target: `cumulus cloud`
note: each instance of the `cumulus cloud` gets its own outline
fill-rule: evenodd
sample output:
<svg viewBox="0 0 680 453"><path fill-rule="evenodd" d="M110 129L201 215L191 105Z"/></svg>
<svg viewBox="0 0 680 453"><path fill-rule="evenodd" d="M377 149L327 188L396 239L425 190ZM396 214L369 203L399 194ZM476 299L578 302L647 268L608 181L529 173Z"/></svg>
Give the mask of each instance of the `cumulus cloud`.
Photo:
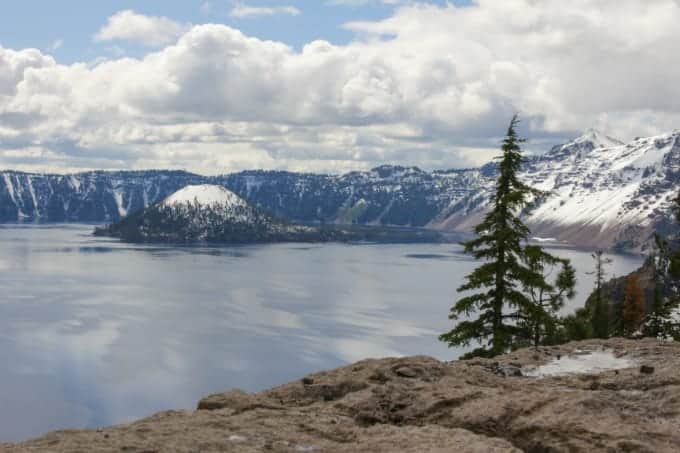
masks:
<svg viewBox="0 0 680 453"><path fill-rule="evenodd" d="M161 17L149 16L137 13L132 10L125 10L119 12L108 18L107 22L98 32L94 37L94 41L127 41L140 43L147 46L161 46L175 41L188 27L165 17Z"/></svg>
<svg viewBox="0 0 680 453"><path fill-rule="evenodd" d="M424 5L401 6L388 19L345 24L357 37L345 46L314 40L298 51L280 42L259 40L224 25L191 26L169 45L138 59L119 57L92 64L63 65L36 50L0 49L0 164L42 169L37 162L50 168L104 167L109 168L173 167L211 173L258 167L321 171L339 171L364 168L386 162L436 167L468 166L489 159L512 113L520 111L534 147L546 147L592 125L624 139L672 130L680 125L680 105L672 100L680 98L680 65L674 55L680 38L680 6L675 0L581 0L577 2L518 0L480 0L470 7Z"/></svg>
<svg viewBox="0 0 680 453"><path fill-rule="evenodd" d="M392 5L413 4L417 2L414 0L327 0L326 3L328 5L357 6L362 6L375 4Z"/></svg>
<svg viewBox="0 0 680 453"><path fill-rule="evenodd" d="M272 6L260 7L252 6L242 3L236 3L230 11L230 17L241 18L248 18L265 16L284 15L296 16L301 14L301 11L297 8L293 6Z"/></svg>

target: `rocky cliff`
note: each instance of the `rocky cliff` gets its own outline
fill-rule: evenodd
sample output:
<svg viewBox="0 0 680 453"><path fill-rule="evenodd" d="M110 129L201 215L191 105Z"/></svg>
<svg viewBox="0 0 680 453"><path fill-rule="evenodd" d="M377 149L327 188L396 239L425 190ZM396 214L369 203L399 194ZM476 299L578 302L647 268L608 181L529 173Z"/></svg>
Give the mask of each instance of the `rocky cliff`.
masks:
<svg viewBox="0 0 680 453"><path fill-rule="evenodd" d="M408 452L677 452L680 442L680 343L610 339L523 350L491 360L440 362L427 356L363 361L338 369L312 375L295 382L254 395L235 390L202 399L196 411L165 412L131 424L89 431L61 431L21 444L0 446L5 453L44 452Z"/></svg>

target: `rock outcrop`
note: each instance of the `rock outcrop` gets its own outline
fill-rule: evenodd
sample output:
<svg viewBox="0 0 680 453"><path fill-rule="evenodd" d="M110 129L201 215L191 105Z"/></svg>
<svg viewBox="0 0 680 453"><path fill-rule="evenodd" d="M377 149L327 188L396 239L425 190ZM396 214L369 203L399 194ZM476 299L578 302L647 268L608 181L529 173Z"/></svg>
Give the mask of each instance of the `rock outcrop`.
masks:
<svg viewBox="0 0 680 453"><path fill-rule="evenodd" d="M645 340L589 340L560 346L527 349L494 359L442 362L425 356L363 361L345 367L312 375L301 380L256 394L233 391L203 398L196 411L165 412L131 424L96 430L55 432L21 444L0 446L0 451L10 453L37 452L283 452L610 452L677 452L680 447L680 344ZM594 368L562 368L567 374L553 374L561 362L579 363L578 358L599 357L611 355L612 363L596 363Z"/></svg>

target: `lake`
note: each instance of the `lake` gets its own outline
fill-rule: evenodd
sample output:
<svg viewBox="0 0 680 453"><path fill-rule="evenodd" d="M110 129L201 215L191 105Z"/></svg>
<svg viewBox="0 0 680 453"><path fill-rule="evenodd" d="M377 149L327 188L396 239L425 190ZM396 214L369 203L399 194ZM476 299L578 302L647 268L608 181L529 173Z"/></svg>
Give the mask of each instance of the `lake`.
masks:
<svg viewBox="0 0 680 453"><path fill-rule="evenodd" d="M325 244L321 245L284 244L234 247L187 247L131 245L91 236L92 225L5 225L0 228L0 441L17 441L59 428L100 426L133 420L163 409L193 409L201 397L232 388L256 391L297 379L309 373L369 357L423 354L449 360L462 353L439 342L437 336L452 326L446 317L462 279L476 264L461 252L460 246L451 244L368 245ZM560 248L557 253L572 259L579 273L578 295L564 311L581 306L592 286L590 253ZM609 275L624 275L642 264L640 257L614 256Z"/></svg>

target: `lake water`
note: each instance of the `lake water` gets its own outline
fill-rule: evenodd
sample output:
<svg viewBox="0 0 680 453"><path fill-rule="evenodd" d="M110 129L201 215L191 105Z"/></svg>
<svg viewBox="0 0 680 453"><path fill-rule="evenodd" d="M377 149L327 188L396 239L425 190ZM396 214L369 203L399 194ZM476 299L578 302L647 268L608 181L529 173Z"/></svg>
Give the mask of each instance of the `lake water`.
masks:
<svg viewBox="0 0 680 453"><path fill-rule="evenodd" d="M369 357L424 354L451 360L461 353L438 342L437 335L451 327L447 316L458 286L475 265L455 244L372 245L303 245L285 244L236 247L186 247L131 245L90 235L92 227L79 225L24 226L8 225L0 227L0 441L21 440L58 428L99 426L128 421L166 409L194 408L201 396L236 387L252 392L290 381L312 372ZM565 311L581 306L592 285L592 277L585 274L593 266L589 253L563 249L556 252L572 259L579 273L579 294ZM622 275L639 266L641 258L616 255L609 274Z"/></svg>

